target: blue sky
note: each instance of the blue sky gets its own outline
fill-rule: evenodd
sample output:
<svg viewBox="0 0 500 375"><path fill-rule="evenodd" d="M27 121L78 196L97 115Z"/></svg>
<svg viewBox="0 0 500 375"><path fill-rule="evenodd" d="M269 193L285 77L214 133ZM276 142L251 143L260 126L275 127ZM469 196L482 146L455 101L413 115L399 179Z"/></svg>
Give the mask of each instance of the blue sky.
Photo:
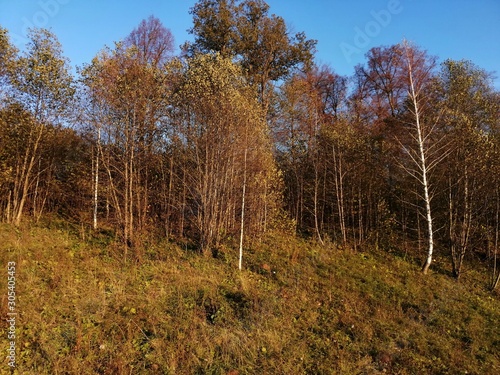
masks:
<svg viewBox="0 0 500 375"><path fill-rule="evenodd" d="M308 37L318 40L317 63L330 65L338 74L352 75L355 65L365 61L364 55L371 47L395 44L406 38L440 59L469 59L481 68L500 76L500 0L268 0L271 12L283 17L294 32L304 31ZM26 29L31 26L50 27L63 45L64 52L74 66L87 63L106 45L110 46L124 37L145 18L154 13L172 32L177 46L192 38L186 30L191 27L191 17L188 12L196 0L10 0L0 0L0 25L9 29L12 41L21 49L26 41ZM496 89L500 91L500 77L494 82Z"/></svg>

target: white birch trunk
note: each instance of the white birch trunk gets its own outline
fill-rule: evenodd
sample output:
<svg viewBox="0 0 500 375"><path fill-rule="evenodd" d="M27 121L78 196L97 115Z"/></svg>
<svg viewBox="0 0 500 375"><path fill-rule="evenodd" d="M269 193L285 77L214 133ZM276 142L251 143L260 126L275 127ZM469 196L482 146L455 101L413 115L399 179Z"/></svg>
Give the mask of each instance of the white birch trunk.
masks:
<svg viewBox="0 0 500 375"><path fill-rule="evenodd" d="M434 246L433 233L433 224L431 208L431 200L429 192L428 169L426 158L425 141L422 130L422 126L420 120L420 114L416 91L413 77L412 66L409 56L407 56L408 60L408 65L410 85L410 98L414 107L415 123L417 134L417 138L419 157L419 167L421 174L421 181L424 192L424 197L426 213L426 218L428 233L428 245L427 256L422 268L422 272L426 274L432 262ZM405 46L407 51L407 46Z"/></svg>
<svg viewBox="0 0 500 375"><path fill-rule="evenodd" d="M241 215L240 232L239 255L239 263L238 267L241 272L242 269L243 249L244 229L245 209L246 187L246 183L247 175L246 177L247 169L247 158L248 148L245 148L244 159L244 170L242 196Z"/></svg>
<svg viewBox="0 0 500 375"><path fill-rule="evenodd" d="M101 130L99 125L98 127L98 134L96 156L95 173L94 184L94 196L93 219L93 229L96 230L98 226L97 218L98 204L98 195L99 173L99 159L101 136Z"/></svg>

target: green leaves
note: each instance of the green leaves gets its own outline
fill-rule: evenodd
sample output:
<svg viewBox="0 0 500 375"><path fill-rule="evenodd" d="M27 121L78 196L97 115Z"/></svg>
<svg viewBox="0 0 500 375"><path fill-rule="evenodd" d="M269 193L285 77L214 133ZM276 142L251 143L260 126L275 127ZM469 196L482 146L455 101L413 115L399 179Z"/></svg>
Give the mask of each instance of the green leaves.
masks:
<svg viewBox="0 0 500 375"><path fill-rule="evenodd" d="M204 251L214 249L223 238L235 235L237 228L235 217L241 218L243 214L236 209L245 199L245 217L244 221L250 233L260 233L267 214L270 219L273 214L262 211L273 208L278 200L271 201L274 197L274 185L275 168L263 113L255 90L250 86L243 73L241 67L219 53L198 54L187 60L186 66L181 69L179 83L175 90L172 104L178 117L174 131L180 142L176 151L182 155L180 169L189 176L191 211L197 212L196 225L200 239L200 246ZM245 194L246 189L251 193Z"/></svg>
<svg viewBox="0 0 500 375"><path fill-rule="evenodd" d="M8 35L8 31L0 26L0 85L2 77L7 75L11 67L14 58L17 53L16 48L10 44L9 36Z"/></svg>
<svg viewBox="0 0 500 375"><path fill-rule="evenodd" d="M63 56L61 46L54 34L44 29L36 29L29 32L30 41L24 55L17 60L13 83L14 87L19 93L20 100L32 113L36 120L44 122L51 122L58 121L61 115L68 114L69 106L75 92L68 62Z"/></svg>
<svg viewBox="0 0 500 375"><path fill-rule="evenodd" d="M194 25L190 32L195 35L195 43L186 47L191 56L198 52L218 52L224 57L232 58L242 66L251 83L260 89L260 100L266 108L269 99L267 86L269 82L279 80L289 75L293 69L300 67L309 68L312 62L316 41L306 39L305 33L298 33L292 38L283 18L268 14L269 6L262 0L246 0L237 2L225 0L200 0L192 9Z"/></svg>

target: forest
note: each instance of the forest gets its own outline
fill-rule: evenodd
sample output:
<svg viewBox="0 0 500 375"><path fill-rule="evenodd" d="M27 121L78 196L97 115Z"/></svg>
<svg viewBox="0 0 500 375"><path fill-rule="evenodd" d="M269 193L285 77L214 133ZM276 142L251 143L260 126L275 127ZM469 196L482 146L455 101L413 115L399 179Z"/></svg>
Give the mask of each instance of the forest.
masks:
<svg viewBox="0 0 500 375"><path fill-rule="evenodd" d="M468 254L496 261L500 229L499 94L493 87L490 74L470 61L445 60L441 63L410 42L372 48L350 78L337 75L332 67L314 65L315 40L309 40L303 32L291 36L284 19L269 13L269 6L263 1L201 1L192 8L194 42L183 44L181 56L174 56L174 36L154 15L143 21L122 40L102 50L74 76L55 35L44 29L32 29L26 50L21 55L9 42L8 29L0 32L1 121L0 206L1 220L18 226L23 219L37 220L51 212L86 226L112 228L123 245L124 256L140 257L141 242L150 235L188 242L205 254L214 253L228 239L245 248L271 228L283 228L318 241L360 247L369 244L384 248L419 249L428 269L434 249L449 254L453 275L458 278ZM498 283L498 271L492 277L492 288Z"/></svg>
<svg viewBox="0 0 500 375"><path fill-rule="evenodd" d="M74 244L59 231L53 233L58 242L39 250L43 254L50 249L70 270L77 258L86 265L79 273L91 272L89 287L115 297L117 320L141 315L134 303L148 305L140 299L130 302L116 289L122 279L115 275L113 288L92 279L109 263L100 246L109 245L124 281L144 264L151 273L157 259L176 265L199 285L160 270L144 282L147 288L155 277L180 284L195 299L181 293L169 314L181 317L203 309L204 324L241 324L233 321L254 321L246 315L256 299L263 303L256 314L265 314L265 307L286 315L270 296L271 291L285 301L297 298L307 306L307 293L321 300L317 306L329 315L340 308L327 308L326 292L318 292L328 280L369 279L368 285L379 277L406 278L408 264L418 264L413 279L424 287L409 290L420 302L403 302L400 314L413 314L407 327L425 323L435 307L419 294L434 290L434 299L462 293L467 274L480 274L481 287L490 294L500 283L500 93L494 88L492 74L468 60L438 59L410 41L370 49L351 77L338 75L332 66L315 64L316 43L303 32L292 34L284 19L272 13L263 0L199 0L191 9L193 42L185 42L177 56L172 31L152 14L121 40L96 52L94 59L73 71L56 36L48 29L32 29L23 53L10 42L8 29L0 28L0 236L12 251L24 237L28 259L39 245L25 231L39 232L39 244L51 244L44 235L44 225L70 227L86 245ZM379 373L357 371L368 363L363 355L350 363L348 350L357 351L353 320L339 318L336 329L317 323L319 332L305 329L307 319L314 320L305 306L293 319L295 325L287 334L309 332L307 337L288 338L299 343L297 349L279 347L277 339L261 336L255 358L240 351L228 335L208 354L209 362L191 360L189 370L176 372L174 363L187 365L180 357L140 363L145 373L222 373L249 365L244 373L295 373L291 369L302 365L302 373ZM107 350L93 329L103 322L89 321L82 311L56 356L34 344L49 341L25 326L24 360L35 373L63 373L80 365L55 361L49 371L42 365L48 357ZM380 348L363 349L383 373L448 373L436 358L396 355ZM253 275L241 274L243 289L204 289L216 278L213 264L219 259L240 274L247 269L266 280L257 285ZM127 353L151 352L162 323L153 321L151 330L129 327L123 338L137 337ZM36 286L79 288L51 261L37 272L49 272ZM95 373L129 373L125 362L110 354L106 363L91 357ZM498 368L498 358L489 363L475 350L468 338L453 336L475 356L486 372ZM410 298L391 287L386 294L378 289L366 292L367 300L381 292L377 304L392 304L384 298ZM277 352L293 351L287 368L272 355L273 345ZM292 284L300 279L312 289L290 297ZM336 357L337 370L322 368L317 360ZM192 329L181 321L176 336L182 343ZM328 331L336 344L323 347L317 337ZM101 302L96 301L81 310L98 317ZM348 282L335 298L330 295L329 304L340 303L343 293L352 293ZM87 246L92 257L76 255L78 246ZM492 340L484 352L491 354L500 341ZM314 286L307 284L306 272L315 272ZM360 318L364 313L353 306L349 316ZM451 372L466 365L467 360L459 359ZM278 257L290 267L287 277ZM43 260L42 255L35 255L33 268ZM367 327L365 337L379 337ZM443 293L438 285L455 285ZM71 251L62 250L57 243L67 244ZM151 310L146 316L164 316ZM303 254L293 246L310 249Z"/></svg>

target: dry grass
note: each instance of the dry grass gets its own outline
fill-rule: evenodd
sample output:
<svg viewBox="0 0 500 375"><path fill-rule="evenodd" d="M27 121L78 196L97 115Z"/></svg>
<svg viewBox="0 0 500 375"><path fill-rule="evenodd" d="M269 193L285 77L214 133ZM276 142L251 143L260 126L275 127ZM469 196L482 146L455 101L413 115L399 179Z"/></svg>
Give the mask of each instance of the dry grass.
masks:
<svg viewBox="0 0 500 375"><path fill-rule="evenodd" d="M15 260L17 264L17 287L19 319L17 326L17 374L309 374L500 374L500 304L497 295L486 292L479 274L469 273L469 279L459 284L445 275L438 273L422 276L418 266L386 253L363 253L319 247L309 242L275 234L246 252L246 270L240 273L236 268L236 251L228 247L221 250L219 259L207 258L167 243L152 243L143 250L142 262L124 261L109 233L92 236L81 242L79 231L60 225L26 227L18 230L6 225L0 225L0 264ZM7 349L6 323L3 319L0 346ZM1 316L6 316L5 292L2 292ZM9 373L7 363L0 366L0 374ZM0 289L6 291L5 278L0 276Z"/></svg>

